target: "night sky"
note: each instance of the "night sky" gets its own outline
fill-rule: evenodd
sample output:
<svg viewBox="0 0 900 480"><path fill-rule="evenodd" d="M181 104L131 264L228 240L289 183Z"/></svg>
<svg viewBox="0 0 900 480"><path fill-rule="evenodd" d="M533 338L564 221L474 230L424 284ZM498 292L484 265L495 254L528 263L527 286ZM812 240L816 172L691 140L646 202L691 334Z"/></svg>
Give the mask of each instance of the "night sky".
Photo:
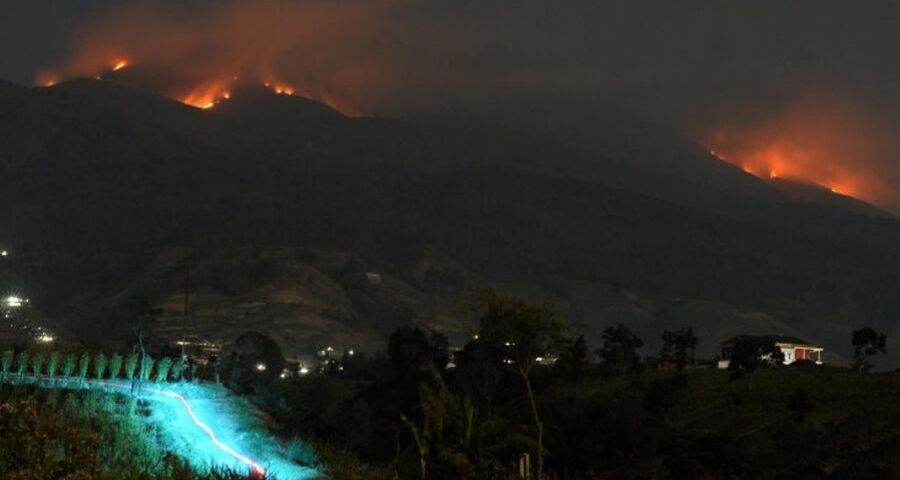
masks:
<svg viewBox="0 0 900 480"><path fill-rule="evenodd" d="M123 0L51 0L36 2L5 0L0 8L0 78L32 85L40 73L50 70L76 74L108 48L119 48L139 63L186 72L182 78L196 83L199 72L275 70L292 82L314 87L365 112L395 115L474 112L486 118L526 106L538 115L582 115L610 103L674 127L697 139L753 161L776 146L788 154L794 172L825 184L830 179L854 179L853 193L892 207L900 207L900 60L900 2L892 0L853 1L626 1L575 0L567 2L506 0L437 2L405 0L289 1L266 0L135 2Z"/></svg>

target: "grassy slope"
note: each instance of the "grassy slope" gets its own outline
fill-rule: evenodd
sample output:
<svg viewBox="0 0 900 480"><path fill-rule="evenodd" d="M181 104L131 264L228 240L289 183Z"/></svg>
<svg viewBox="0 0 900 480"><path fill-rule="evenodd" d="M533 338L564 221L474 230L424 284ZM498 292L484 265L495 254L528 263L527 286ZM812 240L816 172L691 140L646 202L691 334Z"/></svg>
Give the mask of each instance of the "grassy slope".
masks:
<svg viewBox="0 0 900 480"><path fill-rule="evenodd" d="M33 449L34 460L54 457L53 450L60 449L78 454L80 459L62 459L63 464L84 463L80 471L95 470L109 478L123 478L122 470L132 466L135 479L169 479L173 470L194 471L197 479L233 478L219 473L225 469L245 473L246 466L214 445L207 434L193 423L187 411L178 400L154 393L158 386L149 382L140 400L121 394L117 388L94 387L88 390L72 390L52 388L45 381L40 389L28 384L16 385L0 384L0 424L9 424L19 417L27 417L26 411L34 412L40 421L28 422L19 429L7 428L5 442L19 441L12 433L43 436L51 443L44 449L37 447ZM300 466L290 458L309 450L296 441L286 444L272 435L261 412L246 400L234 396L223 388L208 384L182 383L163 387L167 391L176 392L188 399L196 417L211 428L222 443L262 465L272 480L298 480L322 477L316 470ZM172 454L187 462L169 465L163 460ZM57 430L65 423L79 432L71 435ZM76 450L87 442L94 447ZM315 461L315 454L307 455Z"/></svg>
<svg viewBox="0 0 900 480"><path fill-rule="evenodd" d="M689 372L687 394L677 406L662 416L664 426L674 432L676 441L692 442L692 455L712 452L734 470L735 477L780 478L794 472L802 478L866 478L870 475L878 475L882 478L897 478L900 473L900 376L893 374L858 374L846 369L824 367L816 368L786 367L761 370L754 375L751 384L745 379L731 381L728 372L714 369L697 369ZM637 378L617 382L601 381L581 386L578 396L611 399L626 397L636 391L645 391L654 381L671 374L655 371L646 373ZM658 453L618 471L650 475L665 461ZM789 405L798 388L808 392L812 401L812 411L801 420ZM700 447L703 438L711 439L713 446Z"/></svg>

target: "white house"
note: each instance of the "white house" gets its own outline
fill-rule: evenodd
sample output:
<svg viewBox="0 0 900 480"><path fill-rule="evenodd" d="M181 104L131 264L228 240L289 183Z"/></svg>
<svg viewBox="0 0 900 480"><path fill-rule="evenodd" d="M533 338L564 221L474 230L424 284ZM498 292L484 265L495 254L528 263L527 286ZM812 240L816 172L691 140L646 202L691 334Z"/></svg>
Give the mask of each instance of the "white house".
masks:
<svg viewBox="0 0 900 480"><path fill-rule="evenodd" d="M822 364L822 356L824 349L822 346L794 337L774 335L759 336L739 335L721 343L721 355L718 364L718 368L727 369L730 364L731 356L735 345L740 342L750 342L758 344L767 344L776 346L782 351L784 358L783 364L788 365L800 360L804 360L813 362L818 365Z"/></svg>

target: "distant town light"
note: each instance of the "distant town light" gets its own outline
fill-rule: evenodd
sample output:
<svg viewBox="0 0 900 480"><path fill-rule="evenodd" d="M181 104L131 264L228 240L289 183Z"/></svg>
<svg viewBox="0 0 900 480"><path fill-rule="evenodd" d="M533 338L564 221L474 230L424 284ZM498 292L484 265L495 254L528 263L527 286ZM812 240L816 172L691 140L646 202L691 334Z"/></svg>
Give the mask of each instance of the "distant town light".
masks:
<svg viewBox="0 0 900 480"><path fill-rule="evenodd" d="M280 378L285 379L287 376L288 375L284 372L283 371L280 375Z"/></svg>
<svg viewBox="0 0 900 480"><path fill-rule="evenodd" d="M54 341L54 337L53 336L46 333L42 333L37 339L39 341L43 343L50 343Z"/></svg>
<svg viewBox="0 0 900 480"><path fill-rule="evenodd" d="M304 366L299 369L299 373L302 375L305 375L309 373L309 369L308 368Z"/></svg>
<svg viewBox="0 0 900 480"><path fill-rule="evenodd" d="M7 307L12 308L16 308L21 307L25 303L27 303L27 300L20 297L13 295L9 295L4 301Z"/></svg>
<svg viewBox="0 0 900 480"><path fill-rule="evenodd" d="M264 371L268 368L267 367L264 363L259 363L256 365L256 369L259 371Z"/></svg>
<svg viewBox="0 0 900 480"><path fill-rule="evenodd" d="M355 353L353 349L351 349L348 351L348 355L350 356L353 356Z"/></svg>
<svg viewBox="0 0 900 480"><path fill-rule="evenodd" d="M0 250L0 256L5 257L7 257L9 253L7 250Z"/></svg>

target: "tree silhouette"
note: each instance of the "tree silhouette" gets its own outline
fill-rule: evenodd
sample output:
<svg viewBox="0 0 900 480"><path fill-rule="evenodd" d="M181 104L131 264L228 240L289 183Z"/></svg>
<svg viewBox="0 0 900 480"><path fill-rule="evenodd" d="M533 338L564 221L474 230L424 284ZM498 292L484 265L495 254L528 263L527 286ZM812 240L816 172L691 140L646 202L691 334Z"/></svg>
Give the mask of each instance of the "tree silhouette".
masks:
<svg viewBox="0 0 900 480"><path fill-rule="evenodd" d="M103 379L106 373L108 364L106 356L101 352L96 355L94 359L94 378L99 379Z"/></svg>
<svg viewBox="0 0 900 480"><path fill-rule="evenodd" d="M81 356L78 363L79 377L82 383L86 380L90 365L91 357L89 353L85 352Z"/></svg>
<svg viewBox="0 0 900 480"><path fill-rule="evenodd" d="M30 357L27 351L23 351L18 354L16 361L17 373L20 378L24 377L25 373L28 369L30 365Z"/></svg>
<svg viewBox="0 0 900 480"><path fill-rule="evenodd" d="M63 362L63 368L62 372L63 376L69 378L73 376L77 365L77 360L76 356L72 353L67 354Z"/></svg>
<svg viewBox="0 0 900 480"><path fill-rule="evenodd" d="M55 377L57 373L61 363L61 353L54 351L49 356L47 366L47 373L51 380Z"/></svg>
<svg viewBox="0 0 900 480"><path fill-rule="evenodd" d="M643 345L643 341L636 335L620 323L617 327L610 327L605 330L603 336L603 344L598 350L598 354L606 371L615 374L619 374L628 371L636 371L640 366L640 358L638 351Z"/></svg>
<svg viewBox="0 0 900 480"><path fill-rule="evenodd" d="M748 380L747 386L749 391L752 386L753 376L757 369L765 365L781 365L784 360L784 355L780 348L775 345L774 341L763 338L751 337L739 337L734 343L728 369L732 372L732 379L737 379L746 375Z"/></svg>
<svg viewBox="0 0 900 480"><path fill-rule="evenodd" d="M584 335L580 335L572 341L566 342L564 348L561 349L559 358L554 366L557 373L558 378L564 379L573 383L581 382L587 362L588 347Z"/></svg>
<svg viewBox="0 0 900 480"><path fill-rule="evenodd" d="M877 332L871 328L865 328L853 331L852 336L852 343L854 347L854 360L852 367L859 372L868 372L872 369L873 365L870 358L879 353L886 354L886 334Z"/></svg>
<svg viewBox="0 0 900 480"><path fill-rule="evenodd" d="M157 369L156 382L167 382L172 364L172 359L169 357L162 357L157 364Z"/></svg>
<svg viewBox="0 0 900 480"><path fill-rule="evenodd" d="M123 361L123 357L118 353L114 353L110 358L109 367L109 371L110 379L116 380L120 377Z"/></svg>
<svg viewBox="0 0 900 480"><path fill-rule="evenodd" d="M688 364L692 364L694 360L694 354L698 340L692 328L689 328L676 331L664 331L662 338L663 343L660 354L660 364L665 365L674 364L678 370L683 370Z"/></svg>
<svg viewBox="0 0 900 480"><path fill-rule="evenodd" d="M0 370L2 370L3 376L7 377L11 370L13 363L15 355L12 350L6 350L0 358Z"/></svg>
<svg viewBox="0 0 900 480"><path fill-rule="evenodd" d="M35 382L37 382L43 370L45 356L43 352L37 352L31 359L32 366L32 370L34 377Z"/></svg>
<svg viewBox="0 0 900 480"><path fill-rule="evenodd" d="M135 374L137 370L140 359L140 353L135 352L130 354L125 361L125 379L130 380L130 381L135 379Z"/></svg>
<svg viewBox="0 0 900 480"><path fill-rule="evenodd" d="M155 308L146 296L132 296L129 300L128 305L128 309L133 337L135 341L135 345L140 353L140 360L138 364L140 371L137 377L137 382L132 384L132 390L136 392L140 390L141 383L149 378L151 372L145 371L148 367L152 370L153 361L147 362L149 344L152 337L152 330L156 319L163 310Z"/></svg>
<svg viewBox="0 0 900 480"><path fill-rule="evenodd" d="M531 379L532 369L537 363L538 357L551 355L556 352L563 336L564 325L559 319L554 308L549 304L537 305L491 289L481 289L478 294L481 310L479 339L503 347L508 361L519 375L522 381L534 424L537 430L536 462L538 480L543 479L543 467L544 451L543 440L544 428Z"/></svg>

